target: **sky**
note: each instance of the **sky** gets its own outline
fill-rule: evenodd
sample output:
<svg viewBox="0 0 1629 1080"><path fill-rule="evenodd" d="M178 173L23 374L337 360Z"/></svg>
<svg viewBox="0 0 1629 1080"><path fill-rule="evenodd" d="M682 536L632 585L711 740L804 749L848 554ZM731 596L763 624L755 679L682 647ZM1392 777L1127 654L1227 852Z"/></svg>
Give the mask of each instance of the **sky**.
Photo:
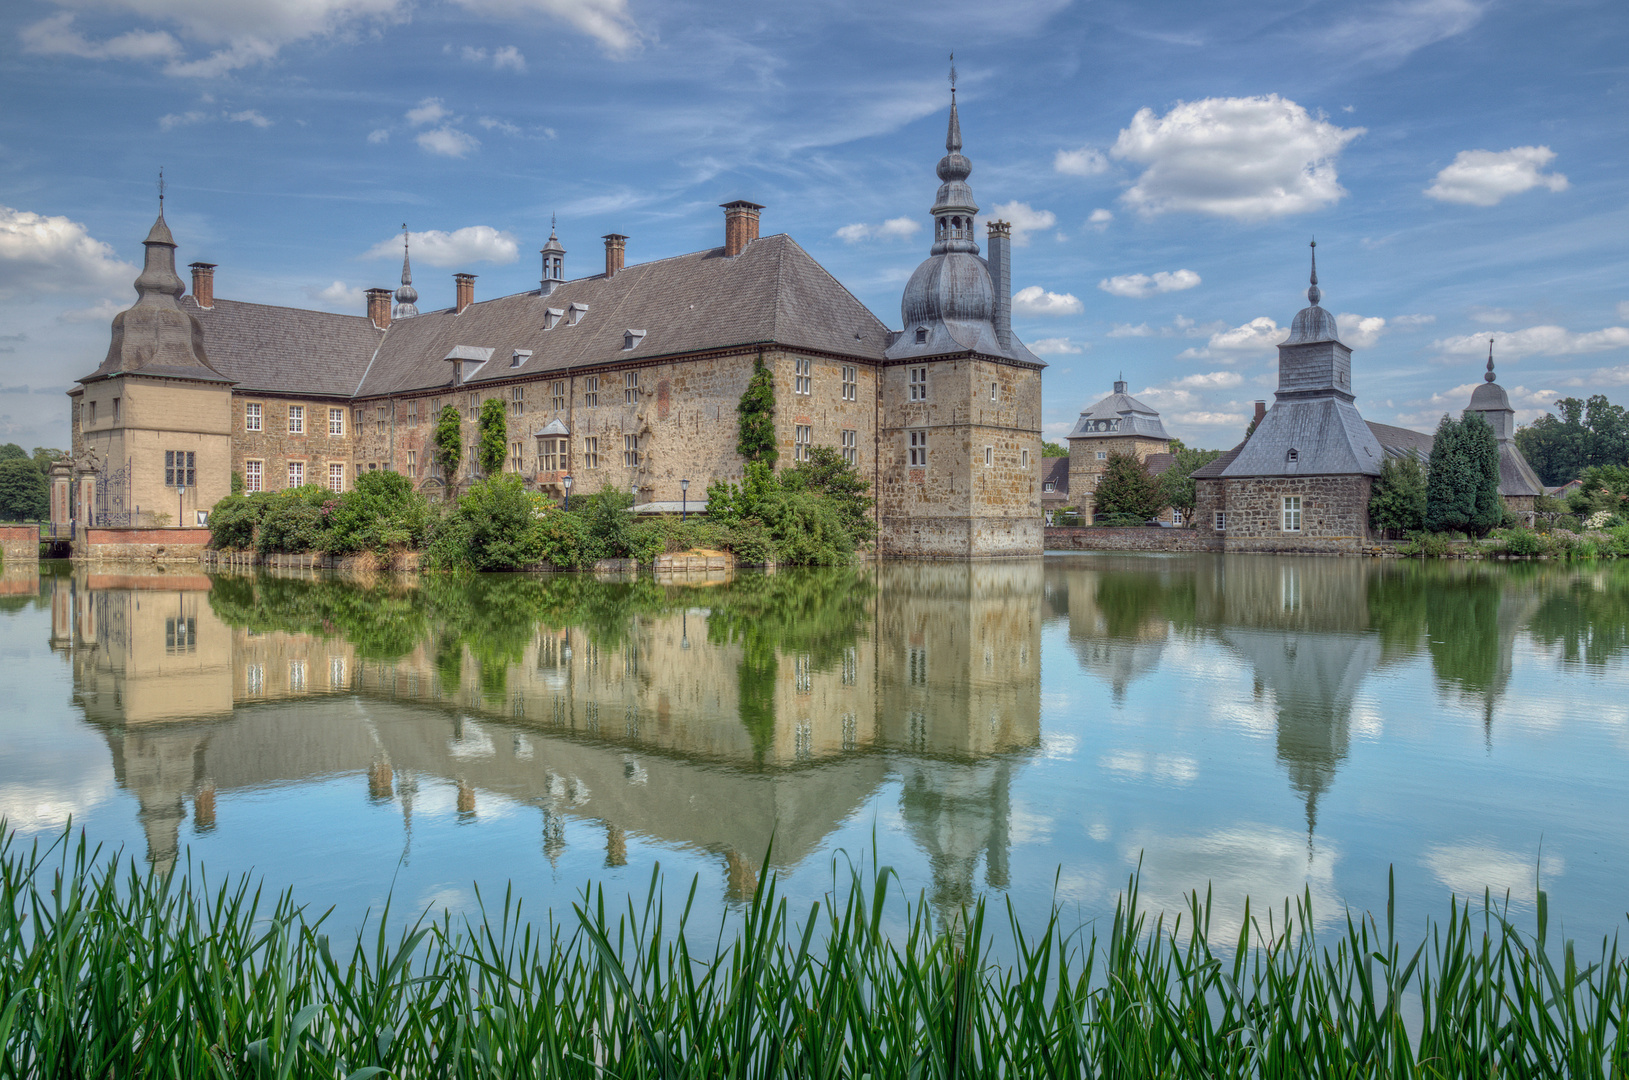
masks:
<svg viewBox="0 0 1629 1080"><path fill-rule="evenodd" d="M1525 423L1563 396L1629 397L1629 8L1619 0L1399 0L1223 3L1054 0L782 3L768 0L16 0L0 10L0 441L67 446L66 388L100 363L113 314L129 304L162 166L179 262L214 261L219 297L362 313L364 288L397 284L402 224L411 232L421 310L451 305L454 272L476 272L478 298L536 288L540 248L556 216L569 278L599 272L603 233L627 233L630 264L721 245L723 202L741 197L764 204L763 233L788 232L889 325L900 328L899 293L928 250L954 51L970 183L985 215L1013 223L1014 325L1044 358L1044 433L1055 439L1121 375L1188 445L1230 447L1276 383L1276 345L1305 301L1309 241L1316 236L1323 299L1351 348L1357 405L1368 419L1428 430L1467 403L1493 338L1500 379Z"/></svg>

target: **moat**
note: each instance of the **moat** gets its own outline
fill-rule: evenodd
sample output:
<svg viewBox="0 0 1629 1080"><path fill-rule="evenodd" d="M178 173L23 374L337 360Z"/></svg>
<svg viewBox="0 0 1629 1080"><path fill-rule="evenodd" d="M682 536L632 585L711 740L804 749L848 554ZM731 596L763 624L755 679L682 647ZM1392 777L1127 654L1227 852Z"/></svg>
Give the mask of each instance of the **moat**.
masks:
<svg viewBox="0 0 1629 1080"><path fill-rule="evenodd" d="M1222 913L1308 891L1324 924L1343 919L1343 908L1383 910L1389 866L1406 915L1440 914L1449 895L1510 894L1513 908L1530 910L1536 869L1571 937L1617 929L1629 900L1626 768L1629 761L1629 565L1453 564L1251 556L1062 556L1025 561L749 574L679 585L567 575L377 580L42 566L0 577L0 814L24 837L54 837L69 818L91 838L162 866L202 863L212 876L248 869L349 925L383 904L465 910L511 880L533 913L565 908L588 882L642 895L658 862L678 897L698 879L698 903L717 908L750 893L766 850L797 905L829 888L834 861L879 859L944 910L984 893L1009 896L1030 917L1057 901L1082 920L1104 915L1141 859L1144 901L1176 910L1186 889L1213 887Z"/></svg>

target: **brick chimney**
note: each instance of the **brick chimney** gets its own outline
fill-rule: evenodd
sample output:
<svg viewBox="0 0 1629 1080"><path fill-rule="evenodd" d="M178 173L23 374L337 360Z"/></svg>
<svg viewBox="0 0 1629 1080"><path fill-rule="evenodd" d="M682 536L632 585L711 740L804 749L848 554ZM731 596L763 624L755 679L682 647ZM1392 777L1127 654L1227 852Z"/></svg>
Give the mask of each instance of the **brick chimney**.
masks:
<svg viewBox="0 0 1629 1080"><path fill-rule="evenodd" d="M605 246L606 265L605 276L609 279L624 268L625 247L628 236L613 233L604 236Z"/></svg>
<svg viewBox="0 0 1629 1080"><path fill-rule="evenodd" d="M373 288L366 291L367 303L367 314L375 327L382 330L388 328L391 322L392 290L384 288Z"/></svg>
<svg viewBox="0 0 1629 1080"><path fill-rule="evenodd" d="M189 265L192 271L192 291L196 303L200 309L211 309L213 305L213 274L217 264L202 262L195 262Z"/></svg>
<svg viewBox="0 0 1629 1080"><path fill-rule="evenodd" d="M725 238L724 253L726 257L736 257L753 241L759 238L761 205L745 200L736 200L721 205L725 212Z"/></svg>
<svg viewBox="0 0 1629 1080"><path fill-rule="evenodd" d="M466 273L458 273L454 275L456 300L455 305L455 314L460 314L474 302L474 283L477 275Z"/></svg>
<svg viewBox="0 0 1629 1080"><path fill-rule="evenodd" d="M1267 409L1265 400L1256 400L1254 404L1254 422L1259 425L1261 421L1266 416Z"/></svg>
<svg viewBox="0 0 1629 1080"><path fill-rule="evenodd" d="M1003 221L989 221L988 225L987 252L993 295L992 321L998 342L1004 349L1011 350L1013 341L1011 318L1011 298L1012 292L1010 223Z"/></svg>

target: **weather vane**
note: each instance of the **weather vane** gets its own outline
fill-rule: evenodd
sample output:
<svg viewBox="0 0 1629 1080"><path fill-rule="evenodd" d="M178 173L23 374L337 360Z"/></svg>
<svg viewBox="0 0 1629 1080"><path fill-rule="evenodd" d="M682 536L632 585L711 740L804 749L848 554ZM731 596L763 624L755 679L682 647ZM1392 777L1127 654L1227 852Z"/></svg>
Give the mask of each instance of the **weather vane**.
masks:
<svg viewBox="0 0 1629 1080"><path fill-rule="evenodd" d="M165 190L166 186L163 169L162 165L159 171L158 186L158 190L161 214L165 197Z"/></svg>
<svg viewBox="0 0 1629 1080"><path fill-rule="evenodd" d="M957 74L954 61L954 54L952 50L950 54L950 71L949 76L951 88L953 93L955 92L957 79Z"/></svg>

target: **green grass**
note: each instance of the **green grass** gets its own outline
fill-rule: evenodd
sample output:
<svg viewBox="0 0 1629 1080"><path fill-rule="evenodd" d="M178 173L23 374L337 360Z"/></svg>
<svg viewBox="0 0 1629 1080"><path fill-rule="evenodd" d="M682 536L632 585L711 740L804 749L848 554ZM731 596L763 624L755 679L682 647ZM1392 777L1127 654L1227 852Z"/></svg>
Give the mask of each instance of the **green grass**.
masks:
<svg viewBox="0 0 1629 1080"><path fill-rule="evenodd" d="M1575 1077L1624 1076L1629 1060L1623 1024L1628 969L1611 941L1590 964L1546 939L1547 897L1539 891L1535 936L1521 934L1493 904L1456 904L1419 939L1400 940L1392 916L1351 918L1329 944L1314 939L1308 902L1247 914L1238 940L1210 942L1208 895L1170 922L1139 911L1135 877L1102 933L1066 931L1058 916L1026 927L1006 908L1007 963L993 960L991 908L981 904L943 926L921 902L907 902L889 870L853 875L831 901L793 914L769 875L750 903L721 922L694 912L695 885L681 910L668 910L656 876L645 901L616 908L594 889L570 910L531 923L509 893L469 920L429 919L398 927L384 913L361 938L330 932L287 893L269 897L243 878L211 887L201 876L156 876L70 840L24 846L0 826L0 1076L13 1077L687 1077Z"/></svg>

